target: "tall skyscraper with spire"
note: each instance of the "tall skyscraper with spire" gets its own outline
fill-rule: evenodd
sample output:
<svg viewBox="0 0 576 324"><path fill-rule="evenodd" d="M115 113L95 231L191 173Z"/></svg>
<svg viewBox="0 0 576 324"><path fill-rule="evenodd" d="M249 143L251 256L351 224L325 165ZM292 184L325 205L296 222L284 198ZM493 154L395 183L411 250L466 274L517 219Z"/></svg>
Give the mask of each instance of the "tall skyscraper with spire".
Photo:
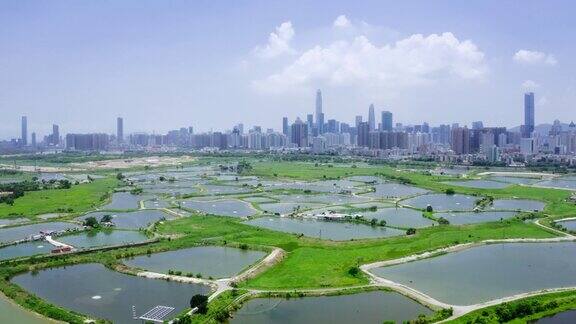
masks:
<svg viewBox="0 0 576 324"><path fill-rule="evenodd" d="M368 119L369 129L372 131L376 129L375 113L373 104L370 104L369 108Z"/></svg>
<svg viewBox="0 0 576 324"><path fill-rule="evenodd" d="M322 94L320 89L318 89L316 93L316 101L315 110L316 124L318 131L319 134L323 133L324 115L322 111Z"/></svg>

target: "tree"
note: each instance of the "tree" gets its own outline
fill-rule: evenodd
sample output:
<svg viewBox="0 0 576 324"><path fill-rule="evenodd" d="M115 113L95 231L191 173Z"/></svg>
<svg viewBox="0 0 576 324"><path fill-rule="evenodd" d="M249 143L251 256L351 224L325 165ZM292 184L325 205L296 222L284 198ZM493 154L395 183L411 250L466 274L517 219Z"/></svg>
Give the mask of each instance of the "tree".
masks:
<svg viewBox="0 0 576 324"><path fill-rule="evenodd" d="M431 205L427 205L426 210L426 212L433 212L433 207Z"/></svg>
<svg viewBox="0 0 576 324"><path fill-rule="evenodd" d="M99 227L99 224L96 218L92 216L91 216L87 218L86 218L83 223L84 226L95 228Z"/></svg>
<svg viewBox="0 0 576 324"><path fill-rule="evenodd" d="M445 190L445 193L448 195L453 195L455 194L455 190L451 188L449 188Z"/></svg>
<svg viewBox="0 0 576 324"><path fill-rule="evenodd" d="M438 219L438 223L442 225L448 225L450 224L449 220L445 219L447 218L441 217Z"/></svg>
<svg viewBox="0 0 576 324"><path fill-rule="evenodd" d="M71 188L71 184L72 185L70 181L68 180L62 179L64 180L59 180L59 187L63 189L67 189Z"/></svg>
<svg viewBox="0 0 576 324"><path fill-rule="evenodd" d="M372 218L370 222L371 227L372 226L376 226L378 224L378 220L376 218Z"/></svg>
<svg viewBox="0 0 576 324"><path fill-rule="evenodd" d="M101 223L105 223L113 221L112 220L112 216L109 214L105 214L107 215L103 215L103 216L100 220Z"/></svg>
<svg viewBox="0 0 576 324"><path fill-rule="evenodd" d="M118 174L117 172L116 179L118 180L122 180L126 177L121 173L119 172Z"/></svg>
<svg viewBox="0 0 576 324"><path fill-rule="evenodd" d="M407 235L412 235L416 234L416 229L414 228L409 228L406 232Z"/></svg>
<svg viewBox="0 0 576 324"><path fill-rule="evenodd" d="M196 294L198 295L195 295L191 298L190 303L191 308L197 308L197 312L200 314L206 314L208 309L207 304L208 306L208 296L200 294Z"/></svg>

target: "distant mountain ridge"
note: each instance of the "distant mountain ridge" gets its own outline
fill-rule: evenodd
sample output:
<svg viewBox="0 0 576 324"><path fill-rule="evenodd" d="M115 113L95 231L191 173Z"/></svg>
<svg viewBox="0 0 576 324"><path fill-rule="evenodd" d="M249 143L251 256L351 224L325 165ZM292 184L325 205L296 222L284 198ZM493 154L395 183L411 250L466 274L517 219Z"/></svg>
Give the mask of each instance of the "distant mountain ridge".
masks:
<svg viewBox="0 0 576 324"><path fill-rule="evenodd" d="M553 125L554 124L545 123L543 124L539 124L535 126L535 132L542 135L548 135ZM562 130L568 130L569 127L569 123L560 123ZM509 129L509 131L514 132L519 132L521 126L517 126Z"/></svg>

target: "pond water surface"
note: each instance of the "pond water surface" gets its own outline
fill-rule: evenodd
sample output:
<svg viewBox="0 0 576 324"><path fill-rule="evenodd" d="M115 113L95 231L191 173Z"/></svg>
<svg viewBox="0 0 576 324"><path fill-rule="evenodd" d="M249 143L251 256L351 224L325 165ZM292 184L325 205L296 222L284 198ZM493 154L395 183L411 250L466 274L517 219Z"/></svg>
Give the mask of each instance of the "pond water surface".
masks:
<svg viewBox="0 0 576 324"><path fill-rule="evenodd" d="M26 239L31 236L39 234L42 231L61 231L69 229L79 229L78 225L72 223L60 222L49 222L45 223L41 223L21 226L5 228L0 229L0 243L6 243L24 239Z"/></svg>
<svg viewBox="0 0 576 324"><path fill-rule="evenodd" d="M211 276L215 278L219 278L230 277L240 272L264 257L266 253L261 251L245 250L235 248L212 246L203 246L171 251L163 252L126 259L123 262L127 265L156 272L166 273L170 270L177 270L185 273L202 274L203 277Z"/></svg>
<svg viewBox="0 0 576 324"><path fill-rule="evenodd" d="M375 218L378 220L385 220L387 225L390 226L406 228L419 228L433 226L435 222L422 216L422 212L420 211L407 208L383 208L378 210L375 212L361 212L360 214L364 216L368 220Z"/></svg>
<svg viewBox="0 0 576 324"><path fill-rule="evenodd" d="M193 284L186 284L161 280L156 280L123 274L110 270L99 264L83 264L57 268L42 270L36 274L26 273L15 277L11 280L24 289L49 302L90 316L107 319L116 323L134 323L132 316L132 305L136 308L137 317L157 305L161 305L175 307L176 309L171 315L176 315L189 306L189 299L196 294L207 294L209 290L208 286ZM65 284L66 293L61 292Z"/></svg>
<svg viewBox="0 0 576 324"><path fill-rule="evenodd" d="M263 324L267 323L278 324L291 324L308 323L331 324L366 323L381 323L387 319L399 323L415 319L421 314L429 315L433 311L398 293L379 291L374 291L350 295L311 297L284 299L280 298L260 298L249 300L234 314L230 322L236 324Z"/></svg>
<svg viewBox="0 0 576 324"><path fill-rule="evenodd" d="M515 243L486 245L435 257L392 266L373 269L373 273L381 277L409 286L443 302L459 305L468 305L522 293L544 289L571 286L576 286L576 243L572 242L564 243Z"/></svg>
<svg viewBox="0 0 576 324"><path fill-rule="evenodd" d="M368 225L343 222L334 222L309 219L282 217L262 217L245 222L245 224L256 226L278 231L297 234L302 234L309 237L339 241L355 239L379 238L404 235L406 231L378 226L373 227Z"/></svg>
<svg viewBox="0 0 576 324"><path fill-rule="evenodd" d="M113 194L111 202L101 207L101 209L108 210L118 210L139 209L139 201L143 198L138 195L133 195L128 192L118 192Z"/></svg>
<svg viewBox="0 0 576 324"><path fill-rule="evenodd" d="M41 316L28 311L10 300L4 295L0 293L0 323L27 324L46 324L55 323L55 322L42 318Z"/></svg>
<svg viewBox="0 0 576 324"><path fill-rule="evenodd" d="M419 196L402 201L402 204L424 209L430 204L433 208L434 211L455 211L472 210L475 206L475 201L481 198L466 195L456 194L452 195L442 194L429 194L425 195Z"/></svg>
<svg viewBox="0 0 576 324"><path fill-rule="evenodd" d="M505 212L507 211L501 212L488 211L486 212L468 212L440 213L436 213L434 216L439 218L442 217L448 220L451 224L456 225L460 225L473 224L487 222L499 221L502 219L507 219L512 218L517 215L517 212Z"/></svg>
<svg viewBox="0 0 576 324"><path fill-rule="evenodd" d="M62 236L55 239L79 249L84 248L88 248L106 246L122 245L143 242L149 239L142 232L134 231L112 230L111 231L105 230L106 231L91 232L79 234Z"/></svg>
<svg viewBox="0 0 576 324"><path fill-rule="evenodd" d="M182 207L199 211L211 214L223 216L238 217L245 217L253 215L259 212L253 208L250 204L239 200L233 199L227 199L225 200L206 201L192 200L188 200L182 201Z"/></svg>

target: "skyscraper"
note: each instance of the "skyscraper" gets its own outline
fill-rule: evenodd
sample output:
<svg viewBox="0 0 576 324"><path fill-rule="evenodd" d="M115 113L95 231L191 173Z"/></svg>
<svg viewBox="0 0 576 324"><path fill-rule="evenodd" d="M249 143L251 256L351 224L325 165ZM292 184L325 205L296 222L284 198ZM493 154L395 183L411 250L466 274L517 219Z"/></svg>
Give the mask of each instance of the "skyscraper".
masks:
<svg viewBox="0 0 576 324"><path fill-rule="evenodd" d="M451 147L455 154L470 154L470 131L466 126L462 128L460 127L452 128L451 133Z"/></svg>
<svg viewBox="0 0 576 324"><path fill-rule="evenodd" d="M369 107L368 120L369 126L371 131L377 129L375 128L376 124L375 119L374 105L372 104L371 103Z"/></svg>
<svg viewBox="0 0 576 324"><path fill-rule="evenodd" d="M50 140L51 140L51 144L56 145L54 146L59 145L60 141L59 128L59 126L55 124L53 124L52 128L52 132Z"/></svg>
<svg viewBox="0 0 576 324"><path fill-rule="evenodd" d="M360 123L362 123L363 119L361 115L357 115L356 117L355 115L355 127L357 127L358 128Z"/></svg>
<svg viewBox="0 0 576 324"><path fill-rule="evenodd" d="M369 123L367 122L360 122L357 127L358 128L358 132L357 145L361 147L368 147L369 145L369 134L370 132L369 127Z"/></svg>
<svg viewBox="0 0 576 324"><path fill-rule="evenodd" d="M532 132L534 131L535 121L535 113L534 94L533 92L529 92L524 94L524 124L522 128L522 137L526 138L530 137Z"/></svg>
<svg viewBox="0 0 576 324"><path fill-rule="evenodd" d="M23 146L26 146L28 144L28 140L27 121L27 116L22 116L21 119L21 142Z"/></svg>
<svg viewBox="0 0 576 324"><path fill-rule="evenodd" d="M283 117L282 122L282 133L287 136L288 136L289 132L289 128L288 119L287 117Z"/></svg>
<svg viewBox="0 0 576 324"><path fill-rule="evenodd" d="M303 123L301 119L297 118L295 122L292 124L291 129L291 142L295 144L299 147L307 147L308 145L308 131L307 124Z"/></svg>
<svg viewBox="0 0 576 324"><path fill-rule="evenodd" d="M117 120L117 140L118 144L122 143L123 141L124 136L123 129L123 119L122 117L118 117Z"/></svg>
<svg viewBox="0 0 576 324"><path fill-rule="evenodd" d="M318 130L319 134L323 132L323 128L324 118L322 108L322 96L321 91L322 90L318 89L316 95L315 111L316 117L316 123Z"/></svg>
<svg viewBox="0 0 576 324"><path fill-rule="evenodd" d="M382 122L381 120L382 126L382 130L385 131L392 131L393 129L393 116L391 112L387 111L382 111L381 116Z"/></svg>

